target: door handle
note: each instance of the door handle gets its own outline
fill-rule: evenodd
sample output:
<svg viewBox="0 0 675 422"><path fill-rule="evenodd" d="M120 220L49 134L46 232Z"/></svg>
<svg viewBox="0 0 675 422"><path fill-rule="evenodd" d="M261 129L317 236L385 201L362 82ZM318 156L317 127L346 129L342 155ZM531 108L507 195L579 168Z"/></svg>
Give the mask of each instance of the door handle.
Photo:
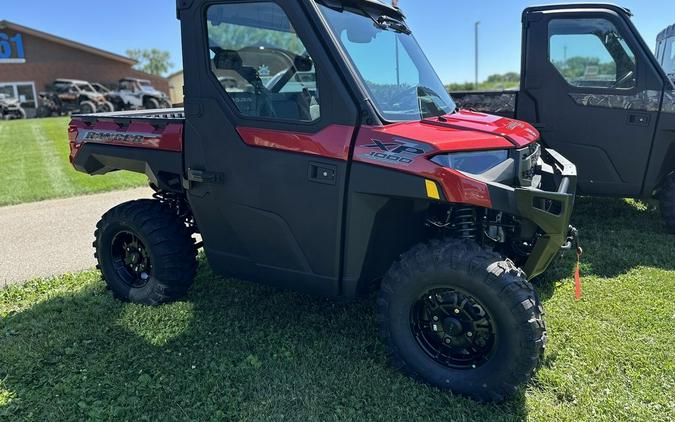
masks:
<svg viewBox="0 0 675 422"><path fill-rule="evenodd" d="M336 181L337 167L332 165L314 162L310 162L309 165L308 177L310 181L318 183L335 185Z"/></svg>
<svg viewBox="0 0 675 422"><path fill-rule="evenodd" d="M649 126L651 118L649 114L643 113L629 113L627 119L627 124L633 126L640 126L642 127Z"/></svg>

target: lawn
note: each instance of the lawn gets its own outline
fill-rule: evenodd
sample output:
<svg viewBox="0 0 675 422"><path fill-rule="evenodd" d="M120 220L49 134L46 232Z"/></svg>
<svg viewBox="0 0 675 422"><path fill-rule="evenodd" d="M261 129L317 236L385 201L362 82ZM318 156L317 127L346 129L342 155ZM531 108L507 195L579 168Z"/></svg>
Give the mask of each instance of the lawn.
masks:
<svg viewBox="0 0 675 422"><path fill-rule="evenodd" d="M113 173L102 177L94 177L74 171L68 160L68 142L67 135L68 117L55 118L6 121L0 121L0 178L3 182L0 186L0 206L70 196L141 186L147 184L147 178L143 175L126 172Z"/></svg>
<svg viewBox="0 0 675 422"><path fill-rule="evenodd" d="M114 301L94 271L34 282L0 291L0 420L22 420L403 420L467 421L472 420L621 420L672 421L675 417L675 304L675 236L664 234L658 212L638 202L614 200L580 200L575 218L587 253L583 260L584 299L575 303L571 278L574 261L570 255L559 260L537 284L548 315L549 339L545 359L535 378L511 401L501 404L479 404L417 383L391 370L376 336L372 297L353 303L341 304L231 279L214 278L204 261L194 288L186 301L154 309Z"/></svg>

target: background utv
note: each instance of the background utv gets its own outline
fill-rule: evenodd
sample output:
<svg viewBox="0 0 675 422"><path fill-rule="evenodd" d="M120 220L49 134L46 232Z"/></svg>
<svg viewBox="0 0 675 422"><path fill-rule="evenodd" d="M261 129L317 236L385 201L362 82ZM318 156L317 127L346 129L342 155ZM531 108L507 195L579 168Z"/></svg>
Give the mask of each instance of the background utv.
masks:
<svg viewBox="0 0 675 422"><path fill-rule="evenodd" d="M331 297L350 298L379 287L377 307L381 336L395 367L420 380L480 400L500 400L514 393L533 373L545 348L546 332L542 307L529 280L545 271L562 246L572 247L569 225L576 183L575 167L555 151L538 146L538 132L525 122L458 110L407 28L401 11L374 1L182 1L177 2L183 40L186 109L149 112L127 112L77 116L70 124L71 161L77 170L98 175L121 169L145 173L156 192L155 199L125 203L107 212L97 226L94 244L101 272L116 298L152 305L182 298L195 278L197 248L203 246L214 272ZM202 234L203 244L195 244L194 233Z"/></svg>
<svg viewBox="0 0 675 422"><path fill-rule="evenodd" d="M114 108L112 104L106 100L104 96L98 93L90 83L86 81L66 79L57 79L49 88L48 90L39 94L40 100L40 105L37 110L37 117L45 117L65 115L77 113L113 112Z"/></svg>
<svg viewBox="0 0 675 422"><path fill-rule="evenodd" d="M664 31L660 37L658 54L662 57L665 71L633 24L630 10L613 5L579 3L528 8L523 12L522 62L520 91L452 93L456 101L464 108L512 117L529 122L542 133L542 144L561 152L578 167L578 186L580 194L594 196L626 197L659 200L664 219L669 229L675 233L675 87L667 75L674 39L668 36L672 29Z"/></svg>

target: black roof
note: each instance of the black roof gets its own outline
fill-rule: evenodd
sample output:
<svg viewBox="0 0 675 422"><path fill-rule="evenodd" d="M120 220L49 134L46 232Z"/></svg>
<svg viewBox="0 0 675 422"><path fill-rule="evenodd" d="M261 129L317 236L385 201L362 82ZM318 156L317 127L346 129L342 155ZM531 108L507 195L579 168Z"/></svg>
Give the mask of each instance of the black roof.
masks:
<svg viewBox="0 0 675 422"><path fill-rule="evenodd" d="M630 9L611 3L606 3L599 2L595 3L573 3L559 4L537 5L528 7L523 11L523 17L532 12L548 11L553 10L587 9L608 9L616 12L620 14L624 14L629 17L633 17L633 14Z"/></svg>
<svg viewBox="0 0 675 422"><path fill-rule="evenodd" d="M388 0L316 0L320 3L322 3L330 7L354 7L361 8L381 14L385 14L399 20L405 18L405 17L401 10L392 6Z"/></svg>
<svg viewBox="0 0 675 422"><path fill-rule="evenodd" d="M661 32L657 37L657 42L660 42L665 39L675 36L675 24L673 24Z"/></svg>

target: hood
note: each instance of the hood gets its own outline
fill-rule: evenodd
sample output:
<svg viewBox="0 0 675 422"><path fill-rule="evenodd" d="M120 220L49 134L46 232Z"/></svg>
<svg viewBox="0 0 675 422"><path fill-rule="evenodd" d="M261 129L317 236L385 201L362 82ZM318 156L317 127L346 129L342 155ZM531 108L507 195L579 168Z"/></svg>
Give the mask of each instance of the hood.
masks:
<svg viewBox="0 0 675 422"><path fill-rule="evenodd" d="M98 93L84 92L84 95L91 100L97 102L101 102L106 101L106 97L102 94Z"/></svg>
<svg viewBox="0 0 675 422"><path fill-rule="evenodd" d="M539 132L527 123L512 119L469 111L462 110L454 114L445 116L440 119L436 118L413 122L405 122L389 125L378 130L392 136L414 140L432 145L439 151L449 152L509 148L521 148L538 140L540 136Z"/></svg>
<svg viewBox="0 0 675 422"><path fill-rule="evenodd" d="M153 87L144 87L142 90L144 93L157 96L161 98L163 98L167 96L164 92L160 91L157 89Z"/></svg>
<svg viewBox="0 0 675 422"><path fill-rule="evenodd" d="M19 105L20 103L18 99L9 97L0 97L0 102L5 104L8 105Z"/></svg>

